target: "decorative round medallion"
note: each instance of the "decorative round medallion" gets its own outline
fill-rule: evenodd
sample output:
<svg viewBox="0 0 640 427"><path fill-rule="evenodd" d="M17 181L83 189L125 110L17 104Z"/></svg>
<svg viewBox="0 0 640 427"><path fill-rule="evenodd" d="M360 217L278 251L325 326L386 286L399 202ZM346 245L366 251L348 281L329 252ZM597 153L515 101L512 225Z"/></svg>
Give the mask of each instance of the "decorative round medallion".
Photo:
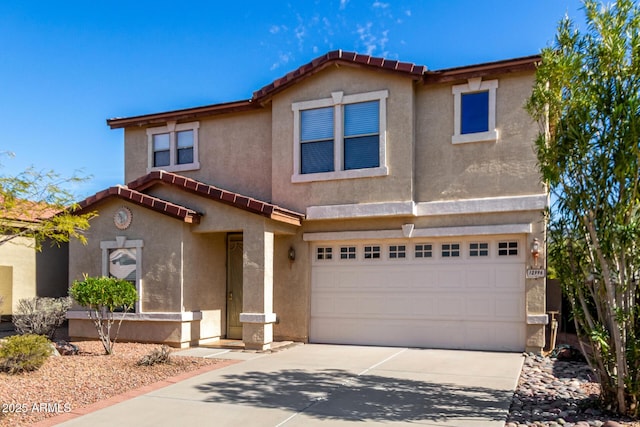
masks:
<svg viewBox="0 0 640 427"><path fill-rule="evenodd" d="M114 216L114 223L117 228L123 230L129 227L131 223L132 219L132 214L130 210L126 207L120 207L116 212Z"/></svg>

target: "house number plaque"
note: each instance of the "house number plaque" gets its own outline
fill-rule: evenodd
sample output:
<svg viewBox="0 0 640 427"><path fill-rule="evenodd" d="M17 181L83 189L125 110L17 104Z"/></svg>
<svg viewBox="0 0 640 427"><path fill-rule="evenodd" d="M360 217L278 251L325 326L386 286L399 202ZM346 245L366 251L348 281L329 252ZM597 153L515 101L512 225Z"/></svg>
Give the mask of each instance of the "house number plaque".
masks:
<svg viewBox="0 0 640 427"><path fill-rule="evenodd" d="M533 269L527 269L526 273L526 277L527 279L531 279L544 278L546 275L546 270L543 268L537 268Z"/></svg>

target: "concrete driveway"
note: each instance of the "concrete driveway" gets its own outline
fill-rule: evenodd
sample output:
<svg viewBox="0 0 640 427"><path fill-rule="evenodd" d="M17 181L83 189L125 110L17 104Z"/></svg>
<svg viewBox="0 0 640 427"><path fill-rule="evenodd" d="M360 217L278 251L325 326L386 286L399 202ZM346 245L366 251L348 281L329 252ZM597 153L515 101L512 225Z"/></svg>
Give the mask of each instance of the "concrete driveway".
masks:
<svg viewBox="0 0 640 427"><path fill-rule="evenodd" d="M89 425L93 427L118 425L125 426L294 426L367 424L441 426L504 426L523 361L522 354L377 347L322 345L311 344L298 346L271 354L232 352L208 349L188 349L189 354L244 360L240 363L203 374L61 424L66 427Z"/></svg>

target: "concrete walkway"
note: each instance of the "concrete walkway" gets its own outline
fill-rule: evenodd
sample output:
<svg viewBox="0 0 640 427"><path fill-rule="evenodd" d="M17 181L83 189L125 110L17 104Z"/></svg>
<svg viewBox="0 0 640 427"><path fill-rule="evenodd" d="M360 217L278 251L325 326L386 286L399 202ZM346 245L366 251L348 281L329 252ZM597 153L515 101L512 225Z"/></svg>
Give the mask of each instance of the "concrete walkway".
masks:
<svg viewBox="0 0 640 427"><path fill-rule="evenodd" d="M364 425L404 425L473 427L484 426L504 426L523 361L522 354L375 347L325 345L297 345L277 353L255 353L198 348L185 351L185 355L243 360L238 363L200 375L60 424L65 427L88 426L96 427L129 426L255 426Z"/></svg>

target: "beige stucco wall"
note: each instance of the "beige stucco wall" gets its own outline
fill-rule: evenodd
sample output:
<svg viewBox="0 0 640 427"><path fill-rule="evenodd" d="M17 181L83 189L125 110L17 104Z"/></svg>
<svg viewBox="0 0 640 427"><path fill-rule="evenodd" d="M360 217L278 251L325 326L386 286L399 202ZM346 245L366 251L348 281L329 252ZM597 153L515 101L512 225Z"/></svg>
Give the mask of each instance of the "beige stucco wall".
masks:
<svg viewBox="0 0 640 427"><path fill-rule="evenodd" d="M324 70L274 97L272 104L273 122L272 142L273 146L272 166L273 176L273 203L304 213L306 206L337 204L368 203L385 201L412 200L412 171L414 112L413 114L414 93L412 80L388 73L343 67ZM334 180L291 184L291 179L293 172L293 125L294 115L291 103L329 98L332 92L343 91L344 96L388 89L387 108L387 132L386 161L390 175L382 177Z"/></svg>
<svg viewBox="0 0 640 427"><path fill-rule="evenodd" d="M448 200L533 194L543 194L544 190L541 185L533 143L539 130L537 125L524 110L524 105L530 94L534 82L533 73L526 73L484 78L490 80L497 79L499 86L496 93L496 127L499 133L499 141L458 144L451 143L454 127L454 98L450 84L419 86L416 97L416 201Z"/></svg>
<svg viewBox="0 0 640 427"><path fill-rule="evenodd" d="M31 247L34 242L30 239L19 237L0 246L0 266L5 267L0 292L4 292L6 301L3 306L2 314L7 315L12 314L16 309L19 300L23 298L32 298L36 296L36 251ZM8 293L10 287L10 295Z"/></svg>
<svg viewBox="0 0 640 427"><path fill-rule="evenodd" d="M271 200L271 115L270 108L259 111L221 115L199 121L199 162L201 166L199 170L180 172L182 175L238 193L263 200ZM148 144L146 128L127 128L125 132L125 184L147 174L148 164Z"/></svg>

